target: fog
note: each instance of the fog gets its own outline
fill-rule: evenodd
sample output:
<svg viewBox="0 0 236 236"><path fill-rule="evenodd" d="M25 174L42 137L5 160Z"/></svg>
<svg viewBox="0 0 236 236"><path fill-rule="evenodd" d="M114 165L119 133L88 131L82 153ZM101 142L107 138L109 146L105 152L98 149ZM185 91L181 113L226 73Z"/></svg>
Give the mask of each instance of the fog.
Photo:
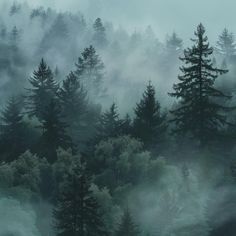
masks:
<svg viewBox="0 0 236 236"><path fill-rule="evenodd" d="M226 0L224 5L221 0L208 0L207 2L203 0L196 1L188 0L147 0L122 0L118 1L114 0L66 0L68 1L60 0L37 0L31 1L29 0L28 3L33 6L42 5L55 8L59 11L70 11L75 12L79 11L92 19L96 16L101 17L106 20L112 21L117 26L122 25L130 30L141 29L151 24L159 38L163 39L166 34L175 30L180 34L186 36L183 38L190 38L192 35L192 27L198 24L200 20L207 27L209 36L213 39L226 25L230 30L235 31L235 27L232 21L235 14L234 9L236 8L236 4L234 0ZM20 1L25 2L25 0Z"/></svg>
<svg viewBox="0 0 236 236"><path fill-rule="evenodd" d="M27 0L10 1L0 0L0 176L0 236L59 236L58 224L63 226L63 219L55 213L64 207L61 196L68 189L72 194L78 194L79 185L71 190L70 175L75 175L75 179L88 172L88 199L92 196L98 204L93 206L104 223L107 235L121 236L116 233L124 210L129 209L141 236L222 236L222 229L226 236L235 235L236 203L236 165L235 130L236 114L232 108L236 107L236 46L234 36L236 29L232 20L235 16L236 2L232 0L198 0L39 0ZM224 127L220 122L212 121L214 134L206 138L206 145L201 144L202 139L197 136L200 132L186 131L187 135L178 135L172 131L178 124L173 123L173 110L181 104L181 97L168 95L173 91L181 73L180 67L185 62L180 60L184 53L184 49L193 45L192 39L200 21L204 26L214 53L209 55L209 63L219 68L216 76L207 74L216 88L223 91L216 107L226 108L215 116L226 122ZM226 26L231 44L229 56L221 52L217 43L220 34ZM197 112L189 111L193 122L188 127L192 128L199 121L194 119ZM76 216L71 221L79 215L81 209L73 209ZM41 80L46 75L48 84L44 85ZM70 214L69 206L65 214ZM79 175L75 169L79 166Z"/></svg>

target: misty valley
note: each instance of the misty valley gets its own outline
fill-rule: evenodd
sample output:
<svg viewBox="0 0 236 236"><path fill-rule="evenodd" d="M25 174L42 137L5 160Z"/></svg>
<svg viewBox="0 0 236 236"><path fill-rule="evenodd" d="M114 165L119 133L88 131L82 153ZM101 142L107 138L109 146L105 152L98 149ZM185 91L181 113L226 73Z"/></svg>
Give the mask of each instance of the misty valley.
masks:
<svg viewBox="0 0 236 236"><path fill-rule="evenodd" d="M46 4L36 6L28 2L0 0L0 203L0 236L236 236L236 41L233 31L226 27L213 37L208 37L208 27L199 19L198 24L191 26L191 37L174 31L159 36L153 25L133 29L106 19L95 7L103 2L92 2L92 16L80 12L79 3L77 12L57 9Z"/></svg>

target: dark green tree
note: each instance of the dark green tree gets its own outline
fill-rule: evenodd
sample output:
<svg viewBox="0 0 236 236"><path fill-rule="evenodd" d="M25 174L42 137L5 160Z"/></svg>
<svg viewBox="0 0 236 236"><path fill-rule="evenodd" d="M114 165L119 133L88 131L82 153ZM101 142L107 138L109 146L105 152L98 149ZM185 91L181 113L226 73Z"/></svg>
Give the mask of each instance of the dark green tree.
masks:
<svg viewBox="0 0 236 236"><path fill-rule="evenodd" d="M102 48L106 46L108 42L107 41L106 34L106 30L102 22L101 18L97 18L94 23L93 25L94 33L93 38L94 44L98 47Z"/></svg>
<svg viewBox="0 0 236 236"><path fill-rule="evenodd" d="M121 133L122 120L119 119L119 115L117 109L117 107L115 103L113 103L110 108L101 115L100 121L98 125L98 138L99 140L106 139L111 137L115 137L120 135Z"/></svg>
<svg viewBox="0 0 236 236"><path fill-rule="evenodd" d="M58 199L57 205L54 211L54 217L56 222L55 226L57 231L57 236L75 236L79 235L82 236L103 236L107 235L100 211L100 207L98 203L91 190L91 179L87 172L86 168L77 164L72 170L66 177L65 181L62 187L61 192Z"/></svg>
<svg viewBox="0 0 236 236"><path fill-rule="evenodd" d="M6 162L12 161L15 159L26 150L25 135L25 126L23 120L23 116L21 112L21 108L22 108L20 104L21 101L15 97L13 97L9 99L5 108L2 112L1 117L1 121L0 144L0 148L1 158L3 158Z"/></svg>
<svg viewBox="0 0 236 236"><path fill-rule="evenodd" d="M234 33L229 32L228 29L225 28L219 37L218 41L217 42L217 47L218 51L228 59L232 56L235 55L236 51L236 47L235 38L233 34Z"/></svg>
<svg viewBox="0 0 236 236"><path fill-rule="evenodd" d="M92 125L88 123L89 121L88 117L89 113L89 106L88 102L87 93L80 83L80 81L72 71L63 82L62 86L59 90L58 95L62 110L62 114L66 121L68 125L68 131L74 142L78 143L82 141L86 138L88 129Z"/></svg>
<svg viewBox="0 0 236 236"><path fill-rule="evenodd" d="M227 72L226 70L219 69L213 66L212 60L213 48L209 46L208 39L205 35L205 27L201 24L199 24L195 33L196 39L192 39L194 45L184 51L184 56L180 59L186 64L180 68L182 75L178 76L179 83L173 85L174 92L169 94L174 97L175 97L179 100L179 104L177 108L171 111L173 118L172 120L175 124L174 132L181 135L188 134L200 142L200 145L204 145L208 141L213 140L218 136L221 127L227 124L225 113L227 109L218 103L217 104L217 99L229 98L220 91L215 88L214 85L215 81L218 76Z"/></svg>
<svg viewBox="0 0 236 236"><path fill-rule="evenodd" d="M40 120L41 120L44 112L45 112L46 108L50 104L51 100L55 98L58 90L58 86L57 82L53 79L53 74L49 66L47 66L47 65L43 59L42 59L38 68L35 72L34 70L33 76L29 79L30 85L31 83L31 88L27 89L28 92L27 99L26 107L30 116L35 116Z"/></svg>
<svg viewBox="0 0 236 236"><path fill-rule="evenodd" d="M162 114L160 105L155 96L155 89L153 85L152 85L150 81L145 91L141 100L137 105L135 109L135 114L133 126L134 132L135 137L136 137L142 140L146 147L154 147L161 143L164 140L167 127L166 122L166 115Z"/></svg>
<svg viewBox="0 0 236 236"><path fill-rule="evenodd" d="M46 108L43 114L42 119L41 130L42 128L42 135L40 139L39 148L37 151L42 157L46 157L49 162L52 163L56 161L57 157L57 149L60 147L64 149L72 148L73 150L73 145L70 137L67 135L66 130L67 125L62 121L61 110L61 109L56 100L52 99L50 103Z"/></svg>
<svg viewBox="0 0 236 236"><path fill-rule="evenodd" d="M103 84L104 74L104 64L101 60L94 47L90 45L90 47L84 49L81 56L76 64L76 69L75 73L78 77L80 80L82 84L88 92L89 95L94 96L100 96L104 94Z"/></svg>
<svg viewBox="0 0 236 236"><path fill-rule="evenodd" d="M140 232L137 225L134 222L130 213L129 209L126 209L124 212L123 216L122 216L120 224L119 223L118 228L115 233L115 236L136 236L140 234Z"/></svg>

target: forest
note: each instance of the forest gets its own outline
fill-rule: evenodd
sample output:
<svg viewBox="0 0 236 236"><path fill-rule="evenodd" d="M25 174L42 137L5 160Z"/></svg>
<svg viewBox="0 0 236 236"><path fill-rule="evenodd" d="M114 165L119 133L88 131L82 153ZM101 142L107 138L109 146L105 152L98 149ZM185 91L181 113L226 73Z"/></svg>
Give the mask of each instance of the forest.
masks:
<svg viewBox="0 0 236 236"><path fill-rule="evenodd" d="M0 236L220 236L236 236L236 42L234 33L226 27L219 32L217 38L209 40L207 27L202 23L192 26L192 38L184 38L177 32L170 32L163 41L159 39L150 24L143 30L130 31L120 26L118 27L96 15L92 19L80 13L62 12L43 6L35 8L26 3L10 2L1 5L0 28L0 214Z"/></svg>

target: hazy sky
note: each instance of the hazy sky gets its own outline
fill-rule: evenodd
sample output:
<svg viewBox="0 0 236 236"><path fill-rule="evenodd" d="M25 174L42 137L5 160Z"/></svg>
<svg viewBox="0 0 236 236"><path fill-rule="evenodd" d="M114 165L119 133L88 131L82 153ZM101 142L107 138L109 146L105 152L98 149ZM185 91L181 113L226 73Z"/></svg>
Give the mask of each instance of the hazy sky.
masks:
<svg viewBox="0 0 236 236"><path fill-rule="evenodd" d="M117 25L128 26L126 27L140 29L147 25L151 24L156 32L163 35L167 32L171 32L175 30L182 35L186 35L186 37L191 37L194 28L199 22L203 22L207 29L209 36L215 37L226 25L232 32L236 31L235 21L236 19L236 0L153 0L27 0L30 5L38 5L40 4L56 8L59 10L63 10L80 11L93 19L98 16L102 17L104 19L109 19ZM17 0L23 2L26 0Z"/></svg>

